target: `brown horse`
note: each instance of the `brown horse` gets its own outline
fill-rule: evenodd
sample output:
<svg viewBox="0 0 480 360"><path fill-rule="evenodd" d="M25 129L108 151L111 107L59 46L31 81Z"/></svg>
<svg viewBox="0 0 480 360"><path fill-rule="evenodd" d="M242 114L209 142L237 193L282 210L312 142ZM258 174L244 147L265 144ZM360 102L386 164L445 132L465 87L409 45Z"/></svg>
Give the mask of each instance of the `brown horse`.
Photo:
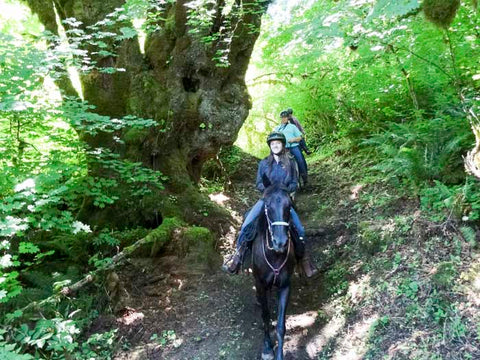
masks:
<svg viewBox="0 0 480 360"><path fill-rule="evenodd" d="M252 266L255 279L256 292L258 301L261 305L264 328L264 337L262 355L263 360L270 359L283 360L283 348L285 332L285 318L290 292L290 279L296 263L293 244L290 235L289 227L291 200L286 188L275 185L266 188L264 195L264 214L258 219L257 234L252 245ZM276 331L277 349L275 354L270 332L270 313L268 305L268 291L274 287L278 289L278 315Z"/></svg>

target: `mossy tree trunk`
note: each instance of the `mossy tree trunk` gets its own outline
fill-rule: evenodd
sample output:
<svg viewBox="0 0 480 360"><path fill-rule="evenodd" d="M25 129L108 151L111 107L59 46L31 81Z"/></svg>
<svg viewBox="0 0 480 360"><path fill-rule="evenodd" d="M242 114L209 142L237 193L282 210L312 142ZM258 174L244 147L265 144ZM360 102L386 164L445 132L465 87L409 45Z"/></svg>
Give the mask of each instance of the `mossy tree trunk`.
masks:
<svg viewBox="0 0 480 360"><path fill-rule="evenodd" d="M202 29L202 35L220 34L217 40L207 43L191 33L188 23L188 1L181 0L174 2L166 1L160 11L157 31L148 33L145 42L145 53L141 52L138 37L121 40L105 49L114 52L116 56L89 55L99 68L105 67L122 68L127 71L108 74L94 70L81 76L81 83L85 100L96 106L97 114L119 117L129 114L158 121L159 127L146 130L125 129L119 134L101 133L95 136L84 136L83 140L92 148L102 147L107 148L126 159L139 162L168 176L167 188L177 194L192 194L192 184L198 182L204 162L217 153L221 146L232 144L251 107L244 77L259 30L261 18L269 1L247 0L228 5L222 0L208 2L213 15L209 29ZM61 20L74 18L82 22L81 28L88 32L88 26L95 24L124 4L125 0L25 0L48 30L56 34L58 27L55 10ZM67 77L57 81L65 95L71 95L75 90ZM221 67L213 58L219 49L227 55L229 67ZM230 29L227 41L222 33L227 33L226 28ZM115 142L114 136L120 137L124 142Z"/></svg>

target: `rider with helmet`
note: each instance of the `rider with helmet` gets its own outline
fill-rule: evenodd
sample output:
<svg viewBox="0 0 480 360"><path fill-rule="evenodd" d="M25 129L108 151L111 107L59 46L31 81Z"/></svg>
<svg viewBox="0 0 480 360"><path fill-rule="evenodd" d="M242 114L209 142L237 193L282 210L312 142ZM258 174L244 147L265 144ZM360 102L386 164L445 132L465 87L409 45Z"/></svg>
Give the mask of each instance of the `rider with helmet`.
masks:
<svg viewBox="0 0 480 360"><path fill-rule="evenodd" d="M256 185L258 190L263 193L265 189L264 179L268 179L271 184L280 184L286 187L290 193L295 192L298 186L297 179L296 168L286 152L286 145L287 141L285 135L280 132L272 132L267 139L267 143L270 148L270 155L264 159L259 164L257 174ZM248 242L253 240L256 232L255 225L255 221L262 212L264 208L264 200L260 199L252 208L245 219L238 236L237 243L237 250L229 266L225 264L222 268L226 271L232 274L238 273L241 266ZM308 277L315 275L318 271L305 253L304 239L305 237L305 231L294 208L292 206L290 212L294 234L293 238L297 261L301 266L305 275Z"/></svg>
<svg viewBox="0 0 480 360"><path fill-rule="evenodd" d="M308 171L306 162L301 150L299 144L303 138L303 136L299 129L294 125L289 122L289 115L287 111L282 111L280 114L281 120L281 124L275 128L275 131L280 132L284 134L286 138L286 147L295 159L298 165L300 175L303 180L304 185L308 184L307 183L308 178L307 171Z"/></svg>
<svg viewBox="0 0 480 360"><path fill-rule="evenodd" d="M285 111L287 111L289 122L297 127L303 135L305 135L305 131L304 130L298 119L294 116L293 115L293 108L289 108ZM303 139L299 142L300 149L306 153L308 156L312 153L308 148L306 144L305 138L301 138Z"/></svg>

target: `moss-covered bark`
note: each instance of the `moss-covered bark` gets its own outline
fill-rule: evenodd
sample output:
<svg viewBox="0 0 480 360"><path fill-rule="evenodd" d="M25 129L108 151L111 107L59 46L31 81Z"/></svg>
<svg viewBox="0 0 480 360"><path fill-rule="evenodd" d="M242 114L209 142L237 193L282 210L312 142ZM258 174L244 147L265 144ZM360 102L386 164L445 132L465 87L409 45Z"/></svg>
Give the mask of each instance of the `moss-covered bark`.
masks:
<svg viewBox="0 0 480 360"><path fill-rule="evenodd" d="M81 76L84 99L96 106L96 112L113 117L119 117L129 114L156 120L159 126L149 130L126 129L121 133L112 134L102 133L95 136L82 136L91 148L104 147L130 160L142 162L145 166L161 171L169 177L166 194L155 194L136 206L127 208L129 195L126 190L120 203L100 214L87 200L81 214L81 218L92 220L97 224L112 221L118 224L124 219L124 223L135 222L135 212L139 223L151 221L152 217L176 215L184 216L182 206L189 200L179 200L177 205L165 200L171 193L178 198L194 196L191 207L193 213L201 209L194 206L203 202L192 184L198 182L204 162L216 154L221 146L232 144L251 106L244 79L250 56L257 37L261 17L269 1L248 0L237 4L236 11L229 16L225 15L226 3L221 0L214 4L215 16L209 29L202 29L205 34L219 34L219 29L231 26L231 42L222 42L221 38L208 43L201 41L200 37L191 34L187 22L187 1L181 0L163 5L158 23L159 30L148 34L145 45L145 54L141 53L137 37L113 42L105 49L114 52L118 56L102 56L98 54L90 54L97 67L123 68L127 71L108 74L95 70ZM87 26L102 20L116 9L124 4L123 0L42 0L25 0L47 28L56 34L58 25L55 19L55 8L60 19L75 18L83 23L82 28L88 32ZM213 57L222 46L228 46L228 67L219 67ZM66 94L71 94L72 86L65 78L58 82ZM117 30L122 26L133 27L127 20L117 25ZM120 136L124 141L123 145L114 141L113 136ZM99 169L91 168L94 174ZM84 45L88 51L90 45Z"/></svg>

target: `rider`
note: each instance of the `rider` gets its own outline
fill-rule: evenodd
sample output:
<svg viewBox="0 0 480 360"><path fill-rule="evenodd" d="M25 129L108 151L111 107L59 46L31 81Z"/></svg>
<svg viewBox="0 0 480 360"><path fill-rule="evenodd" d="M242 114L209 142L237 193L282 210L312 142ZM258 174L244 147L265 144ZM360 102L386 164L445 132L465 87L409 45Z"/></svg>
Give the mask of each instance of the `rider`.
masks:
<svg viewBox="0 0 480 360"><path fill-rule="evenodd" d="M308 172L307 165L299 146L300 141L303 139L302 134L298 128L294 124L289 123L288 112L283 110L280 114L281 120L281 124L275 128L275 131L282 132L285 136L287 142L286 147L294 157L297 162L299 170L300 176L302 177L304 185L306 185L308 181L308 177L307 172Z"/></svg>
<svg viewBox="0 0 480 360"><path fill-rule="evenodd" d="M265 176L271 184L281 184L285 186L289 192L294 192L297 188L297 181L296 170L285 149L286 141L285 135L280 132L272 132L267 139L267 143L271 149L270 155L261 161L258 167L256 185L258 190L263 193L265 189L264 180ZM255 234L255 221L262 212L264 208L264 200L260 199L249 212L241 228L237 241L237 250L230 265L223 265L223 269L232 274L238 273L241 266L248 242L252 240ZM297 261L301 266L304 273L308 278L315 275L318 271L312 263L309 256L305 252L305 231L295 210L292 206L290 213L293 227L297 236L292 236L296 253Z"/></svg>
<svg viewBox="0 0 480 360"><path fill-rule="evenodd" d="M286 110L288 114L289 122L297 127L304 136L305 136L305 132L303 128L298 119L294 116L293 115L293 108L289 108ZM308 148L306 144L305 138L301 138L303 139L299 142L299 145L302 151L304 151L308 156L312 153Z"/></svg>

